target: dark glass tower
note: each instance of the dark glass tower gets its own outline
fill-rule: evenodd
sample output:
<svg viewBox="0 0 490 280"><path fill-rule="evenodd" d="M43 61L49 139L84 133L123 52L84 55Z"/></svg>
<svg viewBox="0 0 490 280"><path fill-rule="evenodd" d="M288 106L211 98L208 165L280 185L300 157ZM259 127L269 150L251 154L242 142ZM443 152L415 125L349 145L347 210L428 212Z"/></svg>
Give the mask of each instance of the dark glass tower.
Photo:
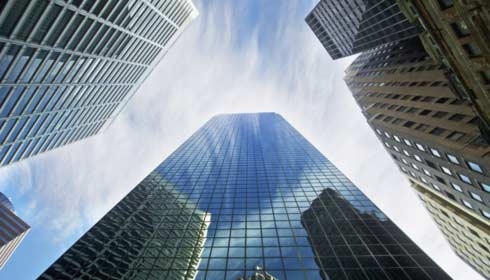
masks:
<svg viewBox="0 0 490 280"><path fill-rule="evenodd" d="M321 0L305 19L307 23L330 55L334 59L340 58L371 49L380 45L405 39L417 36L418 32L417 28L407 20L400 10L396 0Z"/></svg>
<svg viewBox="0 0 490 280"><path fill-rule="evenodd" d="M160 165L124 199L41 275L41 279L57 279L91 277L124 279L191 279L197 266L196 279L391 279L438 279L451 279L330 162L278 114L271 113L253 114L221 115L210 120ZM146 253L149 248L155 248L155 254L150 257ZM193 252L192 257L182 257L178 249L186 256ZM178 232L169 237L168 232ZM179 210L167 212L168 208Z"/></svg>
<svg viewBox="0 0 490 280"><path fill-rule="evenodd" d="M155 66L159 62L192 19L197 15L197 11L190 0L141 0L129 1L107 0L66 0L62 1L34 0L5 0L0 2L0 167L96 134L106 128L125 105Z"/></svg>

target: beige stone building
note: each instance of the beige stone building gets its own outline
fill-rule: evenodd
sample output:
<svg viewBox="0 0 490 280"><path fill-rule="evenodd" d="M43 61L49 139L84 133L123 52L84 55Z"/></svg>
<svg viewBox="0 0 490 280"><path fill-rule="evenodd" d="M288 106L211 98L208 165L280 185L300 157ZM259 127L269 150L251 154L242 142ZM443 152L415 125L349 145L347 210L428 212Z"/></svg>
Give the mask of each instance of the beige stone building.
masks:
<svg viewBox="0 0 490 280"><path fill-rule="evenodd" d="M452 82L456 93L460 98L468 100L472 104L472 108L482 120L480 128L486 139L490 140L490 12L490 1L486 0L398 0L400 8L410 21L423 30L420 37L428 54L437 62L448 67L446 75Z"/></svg>

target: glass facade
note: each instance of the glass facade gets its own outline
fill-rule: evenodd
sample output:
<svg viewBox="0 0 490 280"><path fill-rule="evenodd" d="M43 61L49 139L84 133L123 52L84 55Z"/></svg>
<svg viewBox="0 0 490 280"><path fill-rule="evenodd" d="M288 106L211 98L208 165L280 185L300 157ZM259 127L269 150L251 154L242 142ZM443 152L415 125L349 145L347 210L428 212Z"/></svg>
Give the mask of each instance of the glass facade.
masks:
<svg viewBox="0 0 490 280"><path fill-rule="evenodd" d="M396 41L417 36L418 32L417 28L408 21L402 13L399 8L396 0L321 0L305 19L307 23L321 42L327 51L333 59L339 58L347 56L376 47L382 44Z"/></svg>
<svg viewBox="0 0 490 280"><path fill-rule="evenodd" d="M105 128L117 114L161 58L197 12L190 0L140 0L122 1L114 0L104 1L82 0L50 1L46 0L9 0L0 3L0 166L14 162L93 135Z"/></svg>
<svg viewBox="0 0 490 280"><path fill-rule="evenodd" d="M273 113L217 115L209 121L162 163L125 198L41 275L41 279L89 278L96 279L220 279L403 279L451 279L330 162L278 114ZM155 249L155 255L148 256L150 247Z"/></svg>

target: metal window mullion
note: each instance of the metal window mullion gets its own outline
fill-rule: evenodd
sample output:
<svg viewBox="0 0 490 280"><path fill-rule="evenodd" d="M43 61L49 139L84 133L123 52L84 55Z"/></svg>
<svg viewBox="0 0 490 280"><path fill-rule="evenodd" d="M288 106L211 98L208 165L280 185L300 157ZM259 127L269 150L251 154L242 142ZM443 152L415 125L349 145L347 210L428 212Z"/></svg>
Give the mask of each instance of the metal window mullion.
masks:
<svg viewBox="0 0 490 280"><path fill-rule="evenodd" d="M25 46L21 46L18 52L16 53L14 58L11 62L8 69L7 70L4 75L1 83L3 84L10 75L16 66L19 60L21 59L22 55L22 54L26 48Z"/></svg>
<svg viewBox="0 0 490 280"><path fill-rule="evenodd" d="M93 29L95 29L98 23L100 23L95 20L92 20L92 22L90 26L82 37L77 44L76 48L74 49L78 49L80 52L89 54L90 53L86 51L89 47L92 41L94 40L95 36L95 35L91 38L88 38L89 34L91 33ZM88 40L88 42L85 46L83 50L79 49L81 46L85 41L86 40ZM100 30L102 26L103 25L100 25L99 30L97 30L95 34L101 31ZM88 16L87 19L89 19Z"/></svg>
<svg viewBox="0 0 490 280"><path fill-rule="evenodd" d="M29 17L34 7L37 2L35 1L31 1L26 8L26 9L22 14L19 20L16 24L16 25L11 34L10 37L17 37L17 36L21 29L24 25L26 21ZM39 20L32 29L31 34L31 36L33 32L41 22L41 20ZM48 5L40 18L42 18L45 14L47 9L48 10L49 9L49 5ZM14 2L16 1L11 1Z"/></svg>
<svg viewBox="0 0 490 280"><path fill-rule="evenodd" d="M93 107L102 106L108 104L118 104L121 102L111 102L103 104L98 104L82 106L74 107L70 107L63 109L53 110L45 112L34 112L29 114L25 114L16 116L4 117L0 119L1 120L7 121L11 119L19 119L25 116L29 117L31 118L36 116L40 116L46 113L58 112L62 112L80 109L86 107Z"/></svg>
<svg viewBox="0 0 490 280"><path fill-rule="evenodd" d="M137 37L142 40L147 41L151 44L158 45L156 42L153 42L136 34L135 33L121 27L110 22L106 20L96 16L93 14L86 12L86 11L76 7L76 6L69 4L66 3L60 0L51 0L51 1L56 3L67 8L76 12L78 11L80 14L85 16L93 20L100 23L108 26L126 33L134 37Z"/></svg>
<svg viewBox="0 0 490 280"><path fill-rule="evenodd" d="M153 14L153 15L150 22L149 21L148 27L143 35L146 38L153 41L152 39L154 30L159 26L159 22L163 19L157 15Z"/></svg>

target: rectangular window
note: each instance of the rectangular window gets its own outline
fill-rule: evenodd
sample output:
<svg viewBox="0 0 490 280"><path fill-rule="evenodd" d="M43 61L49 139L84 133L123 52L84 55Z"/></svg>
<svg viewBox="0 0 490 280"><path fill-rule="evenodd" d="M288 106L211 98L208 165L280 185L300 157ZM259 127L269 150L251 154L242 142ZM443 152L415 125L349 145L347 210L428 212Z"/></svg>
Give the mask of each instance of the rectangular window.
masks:
<svg viewBox="0 0 490 280"><path fill-rule="evenodd" d="M483 171L480 165L476 163L469 161L467 161L468 166L470 169L479 173L483 173Z"/></svg>
<svg viewBox="0 0 490 280"><path fill-rule="evenodd" d="M467 176L462 174L458 174L458 175L461 180L462 181L468 184L472 184L471 179Z"/></svg>

